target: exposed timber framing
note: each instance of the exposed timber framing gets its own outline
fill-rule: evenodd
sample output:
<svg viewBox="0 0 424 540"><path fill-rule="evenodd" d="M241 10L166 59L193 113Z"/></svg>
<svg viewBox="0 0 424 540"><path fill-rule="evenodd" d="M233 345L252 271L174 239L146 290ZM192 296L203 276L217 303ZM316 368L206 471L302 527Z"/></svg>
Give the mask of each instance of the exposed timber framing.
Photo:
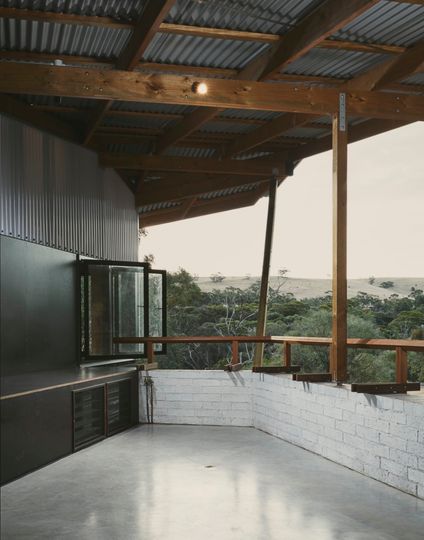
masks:
<svg viewBox="0 0 424 540"><path fill-rule="evenodd" d="M278 177L285 177L285 165L283 159L281 162L260 160L231 160L227 159L219 160L208 158L194 158L167 156L123 154L114 153L112 154L100 154L99 161L101 166L121 169L125 169L151 171L174 171L192 173L198 173L232 175L241 175L245 177L254 176L270 177L273 174Z"/></svg>
<svg viewBox="0 0 424 540"><path fill-rule="evenodd" d="M269 61L262 74L262 78L268 77L303 55L321 42L330 35L334 33L341 28L377 3L380 0L352 0L348 2L340 2L340 0L325 0L310 14L303 19L290 31L283 37L274 55Z"/></svg>
<svg viewBox="0 0 424 540"><path fill-rule="evenodd" d="M143 54L175 0L149 0L133 30L132 35L116 63L116 68L118 69L131 71L137 66ZM108 100L100 104L87 128L83 143L87 145L106 114L113 104L113 100Z"/></svg>
<svg viewBox="0 0 424 540"><path fill-rule="evenodd" d="M291 84L270 84L258 82L212 79L208 80L208 94L201 96L192 91L192 85L197 80L189 77L162 75L147 75L139 73L115 70L111 71L93 70L88 73L85 69L73 67L16 64L11 62L0 64L0 92L16 94L31 94L98 99L115 99L125 101L144 101L150 103L164 103L184 105L195 105L204 107L217 106L223 109L230 108L244 109L249 108L266 111L291 112L322 115L334 113L337 109L338 90L333 88L302 87ZM357 116L415 121L424 119L424 97L392 93L354 91L346 95L349 114Z"/></svg>
<svg viewBox="0 0 424 540"><path fill-rule="evenodd" d="M274 230L276 203L276 196L278 184L278 179L272 178L269 183L269 199L265 238L262 270L258 312L258 318L256 328L256 336L264 336L266 330L267 310L269 286L269 281L272 247ZM253 362L253 366L257 367L263 365L263 359L264 343L256 343Z"/></svg>
<svg viewBox="0 0 424 540"><path fill-rule="evenodd" d="M176 207L162 211L154 211L149 214L145 213L141 213L139 217L139 222L141 228L197 217L205 216L211 214L248 207L254 205L263 194L262 190L252 189L251 190L227 196L226 198L201 199L191 202L190 207L187 211L182 212L183 203Z"/></svg>
<svg viewBox="0 0 424 540"><path fill-rule="evenodd" d="M253 183L267 182L271 174L266 177L254 177L242 175L220 175L205 173L200 173L196 174L188 173L181 174L177 173L173 173L167 177L143 183L143 187L140 193L140 196L136 198L136 206L155 204L166 201L174 201L196 196L220 190L244 186Z"/></svg>
<svg viewBox="0 0 424 540"><path fill-rule="evenodd" d="M241 80L255 80L260 81L270 77L275 72L311 49L328 36L377 2L379 0L353 0L347 3L336 0L327 0L278 41L271 45L269 49L249 63L236 77ZM195 112L189 115L166 135L163 139L159 140L158 149L159 153L200 127L204 122L209 120L221 112L219 108L211 108L207 114Z"/></svg>
<svg viewBox="0 0 424 540"><path fill-rule="evenodd" d="M341 92L338 113L333 116L333 248L332 325L332 344L330 358L330 370L334 381L343 382L347 379L347 139L347 132L348 128L345 103L346 95Z"/></svg>
<svg viewBox="0 0 424 540"><path fill-rule="evenodd" d="M399 57L391 58L350 80L340 85L340 91L371 91L385 87L395 82L399 79L413 73L423 63L424 53L424 42L421 42L406 50ZM223 153L224 156L228 157L255 147L268 141L295 127L300 127L316 118L312 115L291 113L278 117L257 129L237 138L233 143L227 146Z"/></svg>

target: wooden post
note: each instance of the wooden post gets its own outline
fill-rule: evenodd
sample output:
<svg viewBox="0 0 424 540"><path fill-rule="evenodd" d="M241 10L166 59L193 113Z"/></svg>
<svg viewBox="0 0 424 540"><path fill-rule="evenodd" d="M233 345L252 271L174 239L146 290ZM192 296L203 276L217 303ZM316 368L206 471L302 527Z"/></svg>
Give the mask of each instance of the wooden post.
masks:
<svg viewBox="0 0 424 540"><path fill-rule="evenodd" d="M290 367L291 365L291 343L286 341L283 346L284 348L283 365L287 367Z"/></svg>
<svg viewBox="0 0 424 540"><path fill-rule="evenodd" d="M239 342L235 340L233 341L232 342L232 364L234 365L239 363Z"/></svg>
<svg viewBox="0 0 424 540"><path fill-rule="evenodd" d="M256 336L264 336L266 326L268 293L269 285L269 278L273 236L274 228L275 209L276 201L276 194L278 181L274 176L270 182L269 193L269 199L264 251L263 265L262 270L260 294L259 302L258 317L256 332ZM264 343L256 343L253 365L257 367L262 365L263 357Z"/></svg>
<svg viewBox="0 0 424 540"><path fill-rule="evenodd" d="M332 133L333 147L333 287L332 326L332 349L330 357L330 369L334 381L341 382L345 381L347 377L347 245L347 139L346 94L339 93L339 113L333 115L333 129Z"/></svg>
<svg viewBox="0 0 424 540"><path fill-rule="evenodd" d="M396 347L396 383L400 383L403 384L407 383L408 373L408 369L407 352L404 348L400 347Z"/></svg>
<svg viewBox="0 0 424 540"><path fill-rule="evenodd" d="M148 364L152 364L154 361L154 351L153 344L151 341L147 341L146 343L147 355L147 360Z"/></svg>

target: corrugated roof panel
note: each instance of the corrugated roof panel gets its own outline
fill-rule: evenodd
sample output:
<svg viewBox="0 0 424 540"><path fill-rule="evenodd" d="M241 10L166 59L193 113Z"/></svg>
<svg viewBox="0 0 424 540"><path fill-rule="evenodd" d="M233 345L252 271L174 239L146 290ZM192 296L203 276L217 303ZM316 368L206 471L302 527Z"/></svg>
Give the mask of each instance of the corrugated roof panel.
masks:
<svg viewBox="0 0 424 540"><path fill-rule="evenodd" d="M175 105L156 103L129 102L115 101L113 105L113 110L133 111L146 112L156 113L173 114L188 114L196 109L192 106Z"/></svg>
<svg viewBox="0 0 424 540"><path fill-rule="evenodd" d="M102 122L102 126L117 127L125 127L157 130L161 130L175 123L175 121L158 116L154 118L150 116L117 116L105 116Z"/></svg>
<svg viewBox="0 0 424 540"><path fill-rule="evenodd" d="M135 144L125 144L115 143L107 145L107 151L112 153L146 154L150 153L152 150L152 144L148 142L143 143Z"/></svg>
<svg viewBox="0 0 424 540"><path fill-rule="evenodd" d="M157 63L190 65L195 66L227 68L232 69L242 69L245 65L268 47L268 44L256 42L246 42L230 40L221 40L183 35L163 34L158 33L154 38L143 56L143 60Z"/></svg>
<svg viewBox="0 0 424 540"><path fill-rule="evenodd" d="M209 0L205 1L193 0L178 0L167 16L166 21L172 23L242 30L248 31L281 34L285 32L322 0Z"/></svg>
<svg viewBox="0 0 424 540"><path fill-rule="evenodd" d="M69 25L36 21L32 21L8 19L0 19L0 48L7 50L22 50L34 52L43 52L61 55L68 55L89 56L99 58L117 58L125 45L130 35L130 30L93 26L85 26Z"/></svg>
<svg viewBox="0 0 424 540"><path fill-rule="evenodd" d="M405 84L423 85L424 87L424 73L416 73L406 78L401 82Z"/></svg>
<svg viewBox="0 0 424 540"><path fill-rule="evenodd" d="M340 50L319 48L315 48L297 60L288 65L283 72L290 74L318 76L326 76L338 78L350 78L359 74L389 58L389 55Z"/></svg>
<svg viewBox="0 0 424 540"><path fill-rule="evenodd" d="M200 196L199 199L205 200L209 200L213 199L227 196L246 192L253 191L259 186L258 182L253 184L248 184L241 186L226 189L207 193Z"/></svg>
<svg viewBox="0 0 424 540"><path fill-rule="evenodd" d="M59 13L68 13L84 15L106 16L125 21L137 18L146 4L146 0L53 0L0 0L0 6L24 9L54 12Z"/></svg>
<svg viewBox="0 0 424 540"><path fill-rule="evenodd" d="M157 210L166 209L170 209L179 207L183 203L173 202L161 202L163 203L158 203L142 206L137 208L138 213L141 214Z"/></svg>
<svg viewBox="0 0 424 540"><path fill-rule="evenodd" d="M215 157L215 152L216 152L215 148L201 148L179 147L172 147L168 148L164 154L168 156L185 157L200 158L204 158Z"/></svg>
<svg viewBox="0 0 424 540"><path fill-rule="evenodd" d="M283 134L284 137L297 138L314 138L329 134L328 128L324 127L322 129L311 127L300 126L289 130Z"/></svg>
<svg viewBox="0 0 424 540"><path fill-rule="evenodd" d="M253 119L251 120L262 120L264 121L271 120L281 115L281 113L269 111L263 111L235 109L227 109L219 114L222 116L228 118Z"/></svg>
<svg viewBox="0 0 424 540"><path fill-rule="evenodd" d="M338 39L345 39L353 41L380 43L401 46L409 46L417 41L422 39L424 34L424 6L383 0L362 14L347 25L333 36Z"/></svg>
<svg viewBox="0 0 424 540"><path fill-rule="evenodd" d="M239 123L217 122L209 122L201 126L201 132L210 133L217 133L226 134L224 133L233 134L239 134L246 133L255 129L259 126Z"/></svg>

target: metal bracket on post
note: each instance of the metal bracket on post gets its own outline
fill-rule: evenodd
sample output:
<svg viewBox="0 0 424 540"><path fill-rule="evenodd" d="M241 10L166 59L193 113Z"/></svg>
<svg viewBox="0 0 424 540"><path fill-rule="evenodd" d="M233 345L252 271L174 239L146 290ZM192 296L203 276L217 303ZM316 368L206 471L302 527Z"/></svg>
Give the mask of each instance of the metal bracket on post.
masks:
<svg viewBox="0 0 424 540"><path fill-rule="evenodd" d="M340 93L339 96L339 131L345 132L346 130L346 93Z"/></svg>

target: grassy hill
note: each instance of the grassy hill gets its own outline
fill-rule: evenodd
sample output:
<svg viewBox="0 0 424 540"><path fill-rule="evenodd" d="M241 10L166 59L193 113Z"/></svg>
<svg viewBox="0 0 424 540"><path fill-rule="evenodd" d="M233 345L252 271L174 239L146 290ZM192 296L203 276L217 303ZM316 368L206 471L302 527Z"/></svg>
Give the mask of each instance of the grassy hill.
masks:
<svg viewBox="0 0 424 540"><path fill-rule="evenodd" d="M407 296L410 292L412 287L418 288L424 290L424 278L398 278L383 277L379 278L375 278L375 282L371 285L367 279L354 279L348 281L348 297L354 297L360 292L374 295L380 298L387 298L393 294L397 294L400 296ZM292 293L297 299L310 298L322 296L331 290L331 279L286 278L284 284L280 289L282 293ZM209 277L199 277L197 283L202 290L206 292L215 289L221 290L226 287L234 287L242 289L246 289L254 283L260 280L260 277L253 277L227 276L224 281L217 283L213 283ZM386 289L379 286L381 282L392 281L394 285L392 288ZM277 287L279 277L274 276L270 278L270 287Z"/></svg>

